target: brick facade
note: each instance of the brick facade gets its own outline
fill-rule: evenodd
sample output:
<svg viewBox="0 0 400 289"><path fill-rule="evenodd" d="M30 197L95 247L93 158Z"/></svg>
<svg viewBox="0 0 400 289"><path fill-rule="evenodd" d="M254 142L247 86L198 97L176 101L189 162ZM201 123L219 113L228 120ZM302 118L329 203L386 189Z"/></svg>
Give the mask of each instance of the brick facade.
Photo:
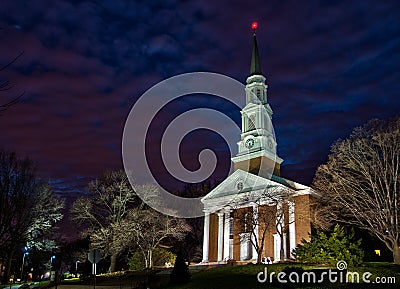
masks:
<svg viewBox="0 0 400 289"><path fill-rule="evenodd" d="M295 214L296 236L296 241L299 245L302 239L309 241L310 239L308 234L311 233L311 220L310 201L311 195L302 195L295 197Z"/></svg>
<svg viewBox="0 0 400 289"><path fill-rule="evenodd" d="M215 262L217 261L218 247L218 215L216 214L210 214L210 223L209 242L209 257L208 257L210 262Z"/></svg>
<svg viewBox="0 0 400 289"><path fill-rule="evenodd" d="M259 215L258 230L259 243L260 245L264 234L264 243L262 253L262 257L272 257L276 255L274 251L274 234L277 234L276 221L275 217L277 213L277 206L261 205L258 208L258 217ZM310 239L308 235L311 231L310 214L310 195L302 195L294 197L295 240L296 244L299 244L303 238L307 240ZM232 210L231 216L234 218L233 225L233 235L230 235L230 239L233 239L233 255L230 257L236 260L240 260L240 233L244 233L246 231L244 225L244 217L247 212L251 217L253 212L253 206ZM208 262L218 262L218 215L215 213L210 214L209 249ZM286 258L290 258L290 242L288 230L289 230L289 208L284 206L285 221L284 226L284 230L286 241ZM267 216L273 216L270 220Z"/></svg>

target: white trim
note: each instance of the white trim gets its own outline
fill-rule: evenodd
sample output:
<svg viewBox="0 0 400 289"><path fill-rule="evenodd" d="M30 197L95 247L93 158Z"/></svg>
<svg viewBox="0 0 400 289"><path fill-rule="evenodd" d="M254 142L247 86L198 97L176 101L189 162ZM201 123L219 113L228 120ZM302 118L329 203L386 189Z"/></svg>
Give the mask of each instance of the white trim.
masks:
<svg viewBox="0 0 400 289"><path fill-rule="evenodd" d="M237 197L241 192L237 191L236 184L239 179L244 182L244 189L247 190L256 191L263 187L270 185L275 185L286 189L286 186L280 183L270 179L255 175L237 168L237 170L233 173L220 184L209 193L200 200L205 203L214 199L221 199L227 196L231 199L233 194ZM221 192L226 192L231 193L228 195L224 194L219 196Z"/></svg>
<svg viewBox="0 0 400 289"><path fill-rule="evenodd" d="M234 157L231 158L232 162L236 163L239 162L263 156L268 158L279 164L283 163L283 159L276 155L274 155L270 152L267 150L263 149L255 152L243 154L244 155L238 155Z"/></svg>
<svg viewBox="0 0 400 289"><path fill-rule="evenodd" d="M247 76L246 83L247 85L251 83L260 83L265 84L266 79L263 75L259 74L254 74L256 75L252 75L248 77Z"/></svg>

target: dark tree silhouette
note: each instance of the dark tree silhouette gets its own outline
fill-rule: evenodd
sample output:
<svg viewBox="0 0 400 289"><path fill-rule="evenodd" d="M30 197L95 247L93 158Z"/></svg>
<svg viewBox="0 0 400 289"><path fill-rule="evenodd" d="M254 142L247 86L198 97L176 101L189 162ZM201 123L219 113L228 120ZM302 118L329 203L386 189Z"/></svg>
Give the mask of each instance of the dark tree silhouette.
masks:
<svg viewBox="0 0 400 289"><path fill-rule="evenodd" d="M186 283L190 280L191 276L189 270L188 265L186 264L182 255L182 253L178 253L177 256L173 269L170 276L170 282L173 284L182 284Z"/></svg>
<svg viewBox="0 0 400 289"><path fill-rule="evenodd" d="M63 207L63 202L54 195L49 185L45 182L36 176L33 163L28 159L18 159L15 153L0 150L0 257L7 261L4 278L6 281L10 271L12 259L16 259L17 252L22 252L22 247L35 248L39 250L43 250L54 245L54 241L48 240L45 237L51 230L54 224L60 220L63 215L59 212Z"/></svg>

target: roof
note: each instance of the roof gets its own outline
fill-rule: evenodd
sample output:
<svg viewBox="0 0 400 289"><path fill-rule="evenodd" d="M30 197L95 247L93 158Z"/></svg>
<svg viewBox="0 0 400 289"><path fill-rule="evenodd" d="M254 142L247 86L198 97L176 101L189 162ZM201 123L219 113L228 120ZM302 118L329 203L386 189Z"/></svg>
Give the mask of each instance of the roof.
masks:
<svg viewBox="0 0 400 289"><path fill-rule="evenodd" d="M257 42L256 38L256 34L254 32L253 39L253 46L251 62L250 75L250 76L255 75L262 75L260 60L258 50Z"/></svg>
<svg viewBox="0 0 400 289"><path fill-rule="evenodd" d="M214 209L221 208L231 203L235 200L247 195L252 194L253 197L259 194L265 193L265 190L269 188L275 191L277 194L285 190L290 189L295 195L310 194L312 191L310 187L286 179L278 176L272 175L268 178L266 178L238 169L228 177L220 184L200 200L205 205L205 209Z"/></svg>

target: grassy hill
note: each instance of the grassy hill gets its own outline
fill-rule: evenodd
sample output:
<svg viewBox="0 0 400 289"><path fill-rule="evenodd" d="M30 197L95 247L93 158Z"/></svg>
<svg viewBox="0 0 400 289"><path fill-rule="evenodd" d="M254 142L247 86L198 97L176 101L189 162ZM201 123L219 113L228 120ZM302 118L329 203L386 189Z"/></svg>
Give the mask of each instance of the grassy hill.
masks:
<svg viewBox="0 0 400 289"><path fill-rule="evenodd" d="M312 266L308 266L297 264L280 264L268 265L267 270L268 274L275 272L271 284L269 279L264 283L257 282L257 274L265 271L265 265L226 266L209 269L201 272L193 273L191 282L178 286L165 285L161 288L176 289L231 289L281 288L373 288L400 288L400 267L386 263L368 263L363 266L355 268L349 268L348 271L360 273L359 274L361 280L363 273L368 272L372 274L369 278L371 284L362 283L360 279L360 284L342 283L333 284L329 282L327 275L324 276L325 283L313 284L291 284L290 281L285 284L279 283L274 276L283 271L289 274L295 270L301 277L302 270L317 272L317 276L321 274L321 270L326 270L330 267ZM387 282L384 284L376 284L376 277L384 277L387 279L378 279ZM397 284L386 284L395 280ZM385 277L395 277L395 279L389 279ZM262 280L263 274L260 276ZM344 280L346 275L344 274Z"/></svg>

